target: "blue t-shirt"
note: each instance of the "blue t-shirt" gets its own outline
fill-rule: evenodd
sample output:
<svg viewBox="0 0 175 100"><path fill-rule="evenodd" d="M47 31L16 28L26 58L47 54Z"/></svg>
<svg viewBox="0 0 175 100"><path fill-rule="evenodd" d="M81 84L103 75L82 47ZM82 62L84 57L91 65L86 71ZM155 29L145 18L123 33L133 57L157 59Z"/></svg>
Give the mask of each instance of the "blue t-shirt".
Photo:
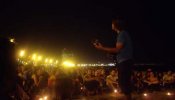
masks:
<svg viewBox="0 0 175 100"><path fill-rule="evenodd" d="M117 43L122 43L124 46L120 51L119 53L118 51L117 58L118 63L121 63L122 62L133 58L133 51L132 42L130 37L128 33L129 32L123 31L121 31L118 36L117 39Z"/></svg>

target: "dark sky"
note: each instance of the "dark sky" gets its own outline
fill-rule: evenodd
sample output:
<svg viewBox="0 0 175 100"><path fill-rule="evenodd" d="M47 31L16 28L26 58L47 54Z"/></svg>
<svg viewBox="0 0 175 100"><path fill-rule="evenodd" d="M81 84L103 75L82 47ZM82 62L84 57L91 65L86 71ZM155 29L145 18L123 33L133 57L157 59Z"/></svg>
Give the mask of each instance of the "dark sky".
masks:
<svg viewBox="0 0 175 100"><path fill-rule="evenodd" d="M88 1L89 2L83 1L55 1L50 0L48 1L41 1L21 0L11 1L5 0L0 3L0 34L7 34L13 35L18 43L19 47L28 49L29 51L36 52L40 52L47 55L56 56L60 56L61 52L63 48L67 48L72 51L73 51L78 61L82 61L86 62L91 61L97 61L100 59L105 60L109 60L106 53L94 49L91 43L92 39L97 38L103 43L107 46L111 46L115 45L116 34L111 32L111 19L114 18L119 17L123 19L127 22L128 30L130 33L133 40L135 57L136 62L164 62L173 63L175 60L175 50L174 27L173 23L175 17L173 17L174 9L172 2L150 1L144 1L136 0L127 2L125 1L106 2L101 1L96 3Z"/></svg>

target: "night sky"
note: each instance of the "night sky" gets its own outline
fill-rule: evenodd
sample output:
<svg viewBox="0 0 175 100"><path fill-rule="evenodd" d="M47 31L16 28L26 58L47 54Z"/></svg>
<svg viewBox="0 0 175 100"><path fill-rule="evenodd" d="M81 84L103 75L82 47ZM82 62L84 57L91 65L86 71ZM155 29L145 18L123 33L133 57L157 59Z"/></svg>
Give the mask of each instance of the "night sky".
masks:
<svg viewBox="0 0 175 100"><path fill-rule="evenodd" d="M116 34L112 32L111 27L111 20L114 18L120 18L124 19L127 24L127 28L132 38L134 46L134 54L136 62L151 63L174 63L175 59L175 52L174 25L174 10L173 3L169 2L154 1L150 1L131 0L128 2L122 0L113 2L106 2L101 1L96 3L89 1L73 1L75 0L67 1L51 1L53 0L45 1L36 1L34 2L30 0L19 0L13 1L5 0L0 2L0 34L7 36L11 35L14 36L20 48L25 48L29 51L34 52L39 52L42 54L53 56L60 56L63 48L66 48L74 53L78 61L86 62L105 61L111 60L106 53L97 50L92 46L91 42L94 38L98 38L103 44L110 47L115 46L115 42Z"/></svg>

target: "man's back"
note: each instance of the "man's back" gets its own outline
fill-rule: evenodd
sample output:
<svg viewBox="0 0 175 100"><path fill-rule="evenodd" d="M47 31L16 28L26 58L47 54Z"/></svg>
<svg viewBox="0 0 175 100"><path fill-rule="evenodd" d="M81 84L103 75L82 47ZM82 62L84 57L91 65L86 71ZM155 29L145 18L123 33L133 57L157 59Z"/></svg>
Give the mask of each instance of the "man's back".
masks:
<svg viewBox="0 0 175 100"><path fill-rule="evenodd" d="M124 46L121 50L117 55L118 64L119 63L120 63L129 59L132 59L133 57L133 49L131 39L128 33L128 32L125 31L121 31L118 36L117 39L117 43L122 43Z"/></svg>

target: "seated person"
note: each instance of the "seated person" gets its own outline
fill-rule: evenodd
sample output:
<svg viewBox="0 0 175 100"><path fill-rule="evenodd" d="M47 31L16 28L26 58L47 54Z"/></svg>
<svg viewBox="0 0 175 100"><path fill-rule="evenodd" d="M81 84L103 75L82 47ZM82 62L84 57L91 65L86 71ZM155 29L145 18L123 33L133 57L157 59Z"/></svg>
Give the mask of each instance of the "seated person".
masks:
<svg viewBox="0 0 175 100"><path fill-rule="evenodd" d="M91 70L88 70L86 75L84 77L84 83L85 87L88 92L95 92L98 90L99 86L99 82L96 76L95 78L95 75L93 75ZM89 94L90 93L88 93L88 94Z"/></svg>
<svg viewBox="0 0 175 100"><path fill-rule="evenodd" d="M101 69L100 74L100 85L101 87L105 87L106 85L106 73L104 69Z"/></svg>
<svg viewBox="0 0 175 100"><path fill-rule="evenodd" d="M145 84L146 82L146 86L147 88L152 90L153 88L153 90L158 89L159 85L159 81L157 77L155 76L153 72L150 72L149 78L148 76L144 81Z"/></svg>
<svg viewBox="0 0 175 100"><path fill-rule="evenodd" d="M133 74L132 82L133 80L133 85L134 87L133 88L138 92L142 90L143 88L142 76L141 72L137 72L137 74L136 72L134 76Z"/></svg>
<svg viewBox="0 0 175 100"><path fill-rule="evenodd" d="M163 75L163 86L168 88L169 87L170 88L173 84L173 78L172 73L173 72L169 71L167 73Z"/></svg>
<svg viewBox="0 0 175 100"><path fill-rule="evenodd" d="M117 74L115 70L113 70L109 73L111 74L107 76L106 79L106 85L110 88L108 89L113 90L117 88L118 88L117 78L118 80Z"/></svg>
<svg viewBox="0 0 175 100"><path fill-rule="evenodd" d="M173 81L173 88L175 88L175 72L172 73Z"/></svg>

